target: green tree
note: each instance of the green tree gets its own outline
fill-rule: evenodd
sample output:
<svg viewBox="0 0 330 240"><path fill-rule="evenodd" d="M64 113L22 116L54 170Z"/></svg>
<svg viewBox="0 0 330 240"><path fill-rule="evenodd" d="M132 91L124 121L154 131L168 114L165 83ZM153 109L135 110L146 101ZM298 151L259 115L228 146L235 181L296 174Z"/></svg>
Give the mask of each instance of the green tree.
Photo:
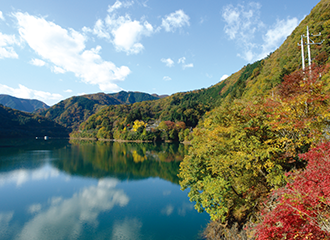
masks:
<svg viewBox="0 0 330 240"><path fill-rule="evenodd" d="M276 157L280 154L280 150L269 144L276 136L274 132L266 125L267 115L260 102L254 103L247 103L236 101L234 103L217 109L212 112L198 128L194 130L194 138L192 142L192 147L180 166L180 175L182 189L190 188L189 196L191 201L195 202L195 208L199 211L204 211L208 212L213 220L219 219L223 221L228 220L228 216L232 216L236 219L241 220L246 218L253 211L260 200L260 196L266 196L272 187L284 184L283 172L281 159Z"/></svg>

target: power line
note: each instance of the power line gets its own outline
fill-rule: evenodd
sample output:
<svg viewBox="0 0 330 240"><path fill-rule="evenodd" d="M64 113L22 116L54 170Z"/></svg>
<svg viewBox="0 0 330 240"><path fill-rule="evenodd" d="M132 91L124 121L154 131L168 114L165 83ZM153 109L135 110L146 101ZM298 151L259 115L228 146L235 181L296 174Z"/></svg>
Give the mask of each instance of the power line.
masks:
<svg viewBox="0 0 330 240"><path fill-rule="evenodd" d="M325 40L322 40L322 42L316 43L310 38L313 37L317 37L321 36L321 33L317 34L318 35L310 34L309 32L309 28L307 25L307 33L305 37L305 35L301 35L301 43L298 43L298 46L301 46L302 65L303 72L304 70L305 72L305 57L304 48L305 44L307 46L308 56L308 63L310 71L311 71L311 66L312 62L310 46L313 45L321 45L323 42ZM304 43L304 38L307 38L307 42Z"/></svg>

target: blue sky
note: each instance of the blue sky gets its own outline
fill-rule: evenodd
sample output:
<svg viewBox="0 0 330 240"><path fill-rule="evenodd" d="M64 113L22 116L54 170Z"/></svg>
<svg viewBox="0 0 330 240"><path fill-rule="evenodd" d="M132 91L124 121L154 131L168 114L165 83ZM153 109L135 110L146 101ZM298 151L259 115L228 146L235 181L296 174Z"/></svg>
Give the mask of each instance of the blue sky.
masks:
<svg viewBox="0 0 330 240"><path fill-rule="evenodd" d="M193 0L132 0L126 1L106 0L59 0L55 1L43 0L12 0L0 2L0 94L9 94L17 97L38 99L52 105L66 98L77 95L101 92L111 93L123 90L162 94L168 94L205 88L217 83L229 75L237 71L247 64L263 58L276 49L319 1L313 0L306 1L290 0L265 1Z"/></svg>

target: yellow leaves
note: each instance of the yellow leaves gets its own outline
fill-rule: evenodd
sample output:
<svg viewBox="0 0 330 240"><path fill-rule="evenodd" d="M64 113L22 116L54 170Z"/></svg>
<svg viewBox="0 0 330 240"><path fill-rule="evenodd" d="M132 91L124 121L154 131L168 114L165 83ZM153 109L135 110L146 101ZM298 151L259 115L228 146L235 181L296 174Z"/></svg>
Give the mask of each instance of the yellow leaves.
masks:
<svg viewBox="0 0 330 240"><path fill-rule="evenodd" d="M142 121L138 120L135 120L134 123L132 130L136 132L137 132L137 130L141 127L145 128L147 125L148 124L143 122L145 121L140 120Z"/></svg>
<svg viewBox="0 0 330 240"><path fill-rule="evenodd" d="M212 119L208 118L204 121L204 127L206 128L210 128L213 122Z"/></svg>
<svg viewBox="0 0 330 240"><path fill-rule="evenodd" d="M145 155L143 156L139 155L137 151L135 149L132 153L133 159L135 163L142 162L146 160L147 158L147 156Z"/></svg>

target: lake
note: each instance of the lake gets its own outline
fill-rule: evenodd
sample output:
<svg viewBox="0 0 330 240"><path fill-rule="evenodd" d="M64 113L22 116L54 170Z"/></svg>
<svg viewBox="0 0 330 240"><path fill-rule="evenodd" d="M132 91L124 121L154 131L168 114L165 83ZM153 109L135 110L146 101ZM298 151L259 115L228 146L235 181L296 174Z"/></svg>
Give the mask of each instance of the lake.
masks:
<svg viewBox="0 0 330 240"><path fill-rule="evenodd" d="M122 240L186 240L200 239L200 234L209 222L209 216L205 213L197 213L187 196L188 192L180 190L178 175L180 161L188 151L188 147L181 144L162 143L162 144L75 141L61 140L19 140L0 140L0 239L25 239L29 240L56 239L99 239Z"/></svg>

